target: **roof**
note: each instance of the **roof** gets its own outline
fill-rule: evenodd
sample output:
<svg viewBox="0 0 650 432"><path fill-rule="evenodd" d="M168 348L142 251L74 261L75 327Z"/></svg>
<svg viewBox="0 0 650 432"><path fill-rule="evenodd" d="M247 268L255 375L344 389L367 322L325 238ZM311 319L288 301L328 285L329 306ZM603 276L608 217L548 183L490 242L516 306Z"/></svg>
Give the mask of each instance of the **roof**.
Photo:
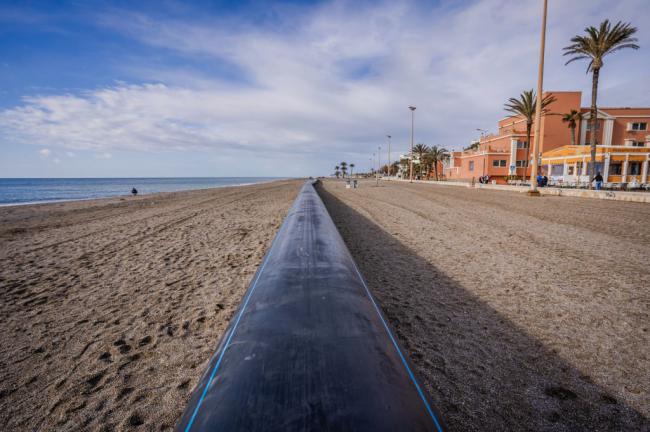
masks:
<svg viewBox="0 0 650 432"><path fill-rule="evenodd" d="M583 156L590 157L590 146L573 145L566 145L545 152L541 155L543 159L555 157L560 157ZM613 152L637 153L644 154L650 153L650 148L646 147L609 146L597 146L596 150L598 154Z"/></svg>
<svg viewBox="0 0 650 432"><path fill-rule="evenodd" d="M637 107L598 107L599 113L603 113L614 116L625 116L634 117L635 115L644 116L650 116L650 107L641 108ZM581 107L581 112L586 113L590 111L590 107Z"/></svg>

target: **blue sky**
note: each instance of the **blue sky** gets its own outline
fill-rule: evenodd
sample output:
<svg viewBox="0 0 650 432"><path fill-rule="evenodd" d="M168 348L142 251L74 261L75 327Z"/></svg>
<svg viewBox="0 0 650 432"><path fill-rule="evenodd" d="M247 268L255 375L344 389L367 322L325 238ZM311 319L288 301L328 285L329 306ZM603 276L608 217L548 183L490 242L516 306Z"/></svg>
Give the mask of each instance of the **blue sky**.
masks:
<svg viewBox="0 0 650 432"><path fill-rule="evenodd" d="M463 147L477 135L476 128L494 130L498 119L504 117L503 101L535 85L541 1L501 0L430 2L343 2L5 2L0 3L0 177L177 176L294 176L327 174L343 159L367 170L372 154L388 134L392 134L394 154L407 149L410 121L407 105L416 105L416 141L451 149ZM564 66L561 49L573 35L605 18L628 21L639 28L640 51L620 52L607 58L601 75L600 106L650 106L650 37L648 0L576 0L569 3L550 0L545 88L551 90L583 90L583 105L588 104L590 81L582 62Z"/></svg>

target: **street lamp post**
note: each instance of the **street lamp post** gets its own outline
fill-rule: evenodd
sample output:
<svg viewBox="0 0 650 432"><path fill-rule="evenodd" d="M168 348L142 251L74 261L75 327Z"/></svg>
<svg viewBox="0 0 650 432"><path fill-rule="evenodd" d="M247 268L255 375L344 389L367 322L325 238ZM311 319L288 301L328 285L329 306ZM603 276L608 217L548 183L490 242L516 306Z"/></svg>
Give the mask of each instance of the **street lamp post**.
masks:
<svg viewBox="0 0 650 432"><path fill-rule="evenodd" d="M417 108L414 106L407 107L411 110L412 116L411 138L410 145L410 163L409 172L410 183L414 182L413 181L413 155L414 133L414 112Z"/></svg>
<svg viewBox="0 0 650 432"><path fill-rule="evenodd" d="M543 9L541 33L540 53L538 74L537 97L536 102L535 125L533 152L533 162L531 172L531 187L527 194L531 196L539 196L536 180L538 170L539 152L543 138L541 134L542 94L543 88L544 60L545 42L547 11L547 0L543 0Z"/></svg>
<svg viewBox="0 0 650 432"><path fill-rule="evenodd" d="M380 161L381 150L381 146L378 146L377 159L377 164L378 170L377 168L376 182L377 187L379 184L379 176L381 168Z"/></svg>
<svg viewBox="0 0 650 432"><path fill-rule="evenodd" d="M391 150L391 135L386 135L386 136L388 139L388 156L387 154L388 166L387 170L388 172L388 177L392 176L391 175L391 166L390 162Z"/></svg>

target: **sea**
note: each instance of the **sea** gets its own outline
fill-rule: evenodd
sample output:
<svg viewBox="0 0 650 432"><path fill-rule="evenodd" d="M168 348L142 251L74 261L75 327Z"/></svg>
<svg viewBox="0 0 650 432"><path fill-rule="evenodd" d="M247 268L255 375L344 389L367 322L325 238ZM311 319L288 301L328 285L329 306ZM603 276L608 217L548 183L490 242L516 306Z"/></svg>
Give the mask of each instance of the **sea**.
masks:
<svg viewBox="0 0 650 432"><path fill-rule="evenodd" d="M136 188L139 194L145 194L213 188L261 183L281 179L274 177L200 177L170 178L0 178L0 206L94 199L130 195L132 188Z"/></svg>

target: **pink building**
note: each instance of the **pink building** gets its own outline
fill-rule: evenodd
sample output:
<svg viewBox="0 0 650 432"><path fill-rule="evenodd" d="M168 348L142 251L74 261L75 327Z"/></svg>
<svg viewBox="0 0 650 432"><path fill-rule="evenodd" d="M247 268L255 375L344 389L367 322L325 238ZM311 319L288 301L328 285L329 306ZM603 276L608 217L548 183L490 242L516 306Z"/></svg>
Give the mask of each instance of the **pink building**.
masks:
<svg viewBox="0 0 650 432"><path fill-rule="evenodd" d="M470 181L486 175L500 183L505 183L508 177L530 177L532 158L532 146L529 150L526 140L526 120L519 115L502 119L498 123L498 133L481 137L477 149L453 152L445 165L444 174L448 180ZM547 92L553 95L557 100L547 107L548 113L542 116L541 131L543 135L540 152L545 157L548 152L567 146L568 150L562 154L571 153L571 147L575 148L589 144L590 134L588 123L590 111L588 107L581 107L581 92ZM597 143L605 148L645 147L650 149L650 131L648 127L650 120L650 108L598 108ZM583 119L576 127L576 146L571 146L571 131L567 123L562 122L562 115L574 110L582 113ZM550 165L546 162L539 168L543 174ZM534 125L532 126L531 143L534 142Z"/></svg>

